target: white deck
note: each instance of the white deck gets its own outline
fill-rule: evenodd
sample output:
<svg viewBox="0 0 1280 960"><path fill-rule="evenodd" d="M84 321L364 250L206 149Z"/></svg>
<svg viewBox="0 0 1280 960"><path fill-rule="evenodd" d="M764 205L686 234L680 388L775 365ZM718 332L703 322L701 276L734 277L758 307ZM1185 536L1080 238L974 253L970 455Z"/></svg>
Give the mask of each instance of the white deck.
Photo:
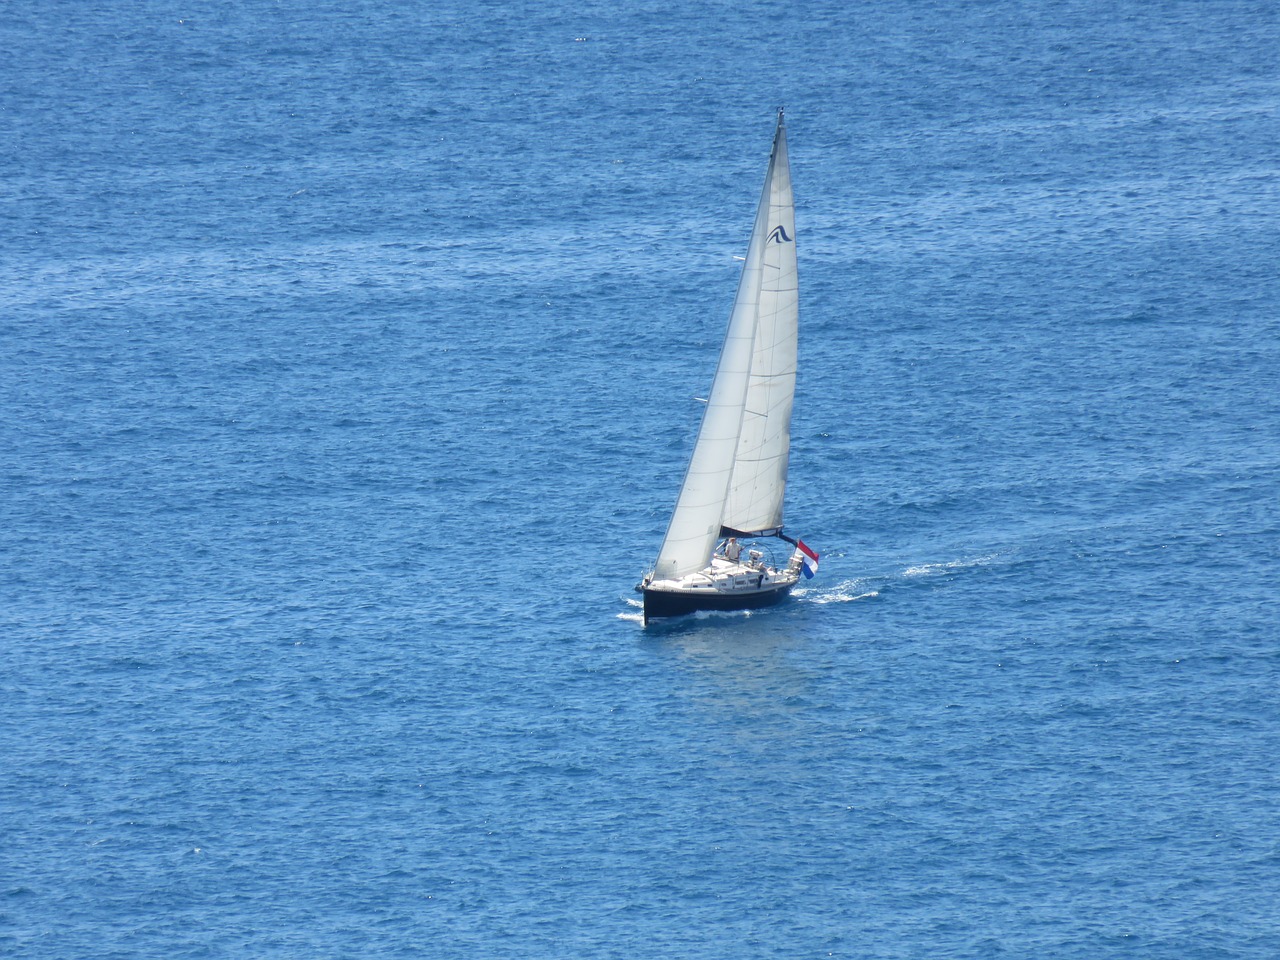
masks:
<svg viewBox="0 0 1280 960"><path fill-rule="evenodd" d="M674 579L653 580L646 585L649 590L683 593L715 593L726 594L759 592L797 583L800 571L798 560L781 569L769 567L762 562L739 561L734 563L721 556L714 556L710 568Z"/></svg>

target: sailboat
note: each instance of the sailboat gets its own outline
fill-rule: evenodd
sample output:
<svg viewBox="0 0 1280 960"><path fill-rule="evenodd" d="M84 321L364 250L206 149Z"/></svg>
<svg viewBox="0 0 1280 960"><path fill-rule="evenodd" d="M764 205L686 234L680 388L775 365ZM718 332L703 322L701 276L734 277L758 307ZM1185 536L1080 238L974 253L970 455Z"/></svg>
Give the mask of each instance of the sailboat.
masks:
<svg viewBox="0 0 1280 960"><path fill-rule="evenodd" d="M818 565L818 553L782 532L797 357L798 297L793 198L783 113L779 110L768 168L717 369L677 501L655 563L636 589L643 594L644 621L708 610L739 610L771 606L785 598L803 575L812 576ZM784 563L774 564L768 538L777 538L794 548Z"/></svg>

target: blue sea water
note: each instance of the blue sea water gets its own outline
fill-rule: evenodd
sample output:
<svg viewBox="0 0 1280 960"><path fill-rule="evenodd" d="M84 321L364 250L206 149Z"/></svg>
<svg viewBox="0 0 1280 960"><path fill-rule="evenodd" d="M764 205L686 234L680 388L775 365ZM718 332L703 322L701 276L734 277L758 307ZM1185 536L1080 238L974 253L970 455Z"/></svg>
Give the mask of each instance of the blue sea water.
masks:
<svg viewBox="0 0 1280 960"><path fill-rule="evenodd" d="M1269 2L604 2L16 0L0 8L0 645L0 954L13 958L422 957L1275 958L1280 950L1280 119L1280 8ZM657 552L711 374L780 104L786 104L797 205L803 327L787 524L823 554L820 575L782 608L641 627L632 587Z"/></svg>

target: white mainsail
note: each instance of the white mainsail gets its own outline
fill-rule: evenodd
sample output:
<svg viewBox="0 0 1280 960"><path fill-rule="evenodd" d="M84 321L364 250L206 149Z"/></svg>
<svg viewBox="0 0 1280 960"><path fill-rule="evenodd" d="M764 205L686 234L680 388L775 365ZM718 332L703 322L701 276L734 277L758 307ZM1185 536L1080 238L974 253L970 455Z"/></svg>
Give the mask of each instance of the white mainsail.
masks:
<svg viewBox="0 0 1280 960"><path fill-rule="evenodd" d="M772 531L781 527L789 456L790 424L796 377L798 309L798 291L793 198L784 129L779 126L762 204L768 203L767 224L761 251L762 263L756 308L757 321L753 359L729 494L722 525L742 533Z"/></svg>
<svg viewBox="0 0 1280 960"><path fill-rule="evenodd" d="M794 210L783 119L780 112L766 178L738 290L709 398L685 478L652 575L654 579L673 579L707 568L722 526L746 533L774 530L781 525L789 446L790 418L795 380L798 303L796 276Z"/></svg>

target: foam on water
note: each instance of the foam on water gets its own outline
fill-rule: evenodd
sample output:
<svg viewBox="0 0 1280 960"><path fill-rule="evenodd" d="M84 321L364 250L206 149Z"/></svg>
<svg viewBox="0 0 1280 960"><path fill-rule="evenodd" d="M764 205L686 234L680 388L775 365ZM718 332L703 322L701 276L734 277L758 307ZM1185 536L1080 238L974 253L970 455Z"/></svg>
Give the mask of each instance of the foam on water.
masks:
<svg viewBox="0 0 1280 960"><path fill-rule="evenodd" d="M851 579L829 586L814 588L798 588L793 591L794 598L810 603L822 604L872 599L879 597L879 591L869 587L869 581L861 579Z"/></svg>
<svg viewBox="0 0 1280 960"><path fill-rule="evenodd" d="M998 560L998 555L993 554L987 556L965 559L915 565L910 566L902 571L901 576L905 578L926 577L949 574L962 570L986 565Z"/></svg>

